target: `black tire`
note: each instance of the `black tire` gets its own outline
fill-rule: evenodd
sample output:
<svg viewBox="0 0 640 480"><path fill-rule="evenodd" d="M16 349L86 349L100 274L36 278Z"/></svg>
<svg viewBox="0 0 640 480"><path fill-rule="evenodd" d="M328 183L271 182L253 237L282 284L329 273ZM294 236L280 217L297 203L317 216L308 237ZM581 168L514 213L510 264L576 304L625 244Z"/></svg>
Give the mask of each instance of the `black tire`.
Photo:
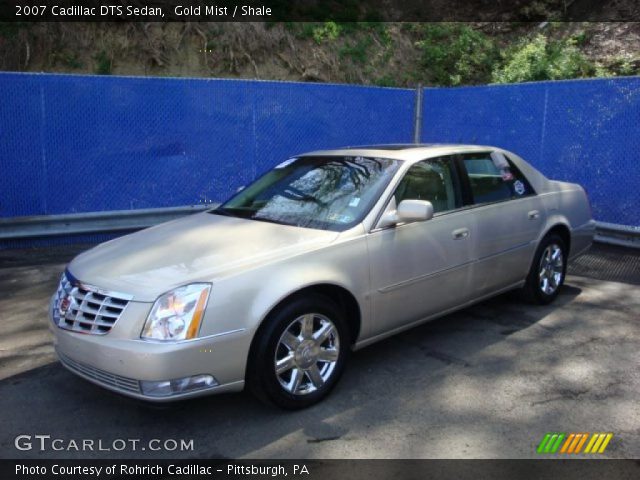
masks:
<svg viewBox="0 0 640 480"><path fill-rule="evenodd" d="M262 401L286 409L294 410L308 407L320 401L330 393L342 374L350 351L351 341L344 311L330 299L322 295L312 294L295 298L273 311L267 318L256 334L250 352L247 371L247 383L250 391ZM336 351L335 345L336 335L338 340L337 358L335 362L313 361L315 357L311 354L309 360L304 354L304 346L301 342L295 350L282 350L289 347L280 342L285 331L294 332L299 319L308 314L315 314L311 323L319 328L327 327L327 319L332 325L334 334L321 349ZM277 375L275 361L278 356L291 356L295 359L300 358L304 361L310 361L309 370L305 370L297 364L291 369L288 383L287 372ZM309 387L296 393L287 390L283 383L287 383L289 387L295 383L293 379L296 369L304 373L302 379ZM314 366L320 372L329 365L333 365L331 371L325 370L327 377L319 388L312 380L310 374ZM300 333L297 339L302 338L302 323L300 323ZM302 351L300 355L296 353Z"/></svg>
<svg viewBox="0 0 640 480"><path fill-rule="evenodd" d="M521 291L521 296L527 301L531 303L543 305L549 304L557 297L565 279L567 263L567 248L563 239L559 235L551 233L544 237L537 248L525 285ZM560 278L555 288L545 291L542 285L541 271L543 270L543 258L549 249L553 249L557 246L561 252L562 263L561 267L555 266L560 274ZM547 282L552 288L553 284L547 278Z"/></svg>

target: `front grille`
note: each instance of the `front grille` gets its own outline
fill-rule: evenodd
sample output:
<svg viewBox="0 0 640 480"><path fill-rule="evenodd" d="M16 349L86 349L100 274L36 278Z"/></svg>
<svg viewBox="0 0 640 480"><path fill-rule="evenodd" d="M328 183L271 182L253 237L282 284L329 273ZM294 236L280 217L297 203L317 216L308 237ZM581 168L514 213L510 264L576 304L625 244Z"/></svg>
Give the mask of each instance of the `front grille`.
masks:
<svg viewBox="0 0 640 480"><path fill-rule="evenodd" d="M74 372L94 380L101 384L134 393L141 393L140 385L138 380L133 379L113 374L96 368L76 361L59 352L58 353L60 360L65 366Z"/></svg>
<svg viewBox="0 0 640 480"><path fill-rule="evenodd" d="M73 277L69 272L64 272L53 304L53 319L58 327L77 332L93 334L107 334L121 315L132 297L125 294L104 291L96 287L83 284Z"/></svg>

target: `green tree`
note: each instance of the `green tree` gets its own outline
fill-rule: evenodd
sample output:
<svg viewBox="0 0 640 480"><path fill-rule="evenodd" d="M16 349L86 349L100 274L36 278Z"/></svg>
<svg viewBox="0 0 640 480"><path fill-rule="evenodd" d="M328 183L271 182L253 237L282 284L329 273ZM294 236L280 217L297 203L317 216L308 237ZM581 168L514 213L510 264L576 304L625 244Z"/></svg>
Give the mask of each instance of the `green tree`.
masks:
<svg viewBox="0 0 640 480"><path fill-rule="evenodd" d="M481 83L488 81L491 77L492 66L499 57L497 48L493 41L483 33L463 24L453 23L437 23L416 26L416 30L420 39L415 43L421 52L421 68L427 82L439 85L455 85Z"/></svg>
<svg viewBox="0 0 640 480"><path fill-rule="evenodd" d="M555 41L549 41L545 36L538 34L532 40L521 42L505 54L503 60L493 71L492 80L496 83L510 83L532 81L568 79L593 76L595 72L595 65L587 59L578 49L573 40Z"/></svg>

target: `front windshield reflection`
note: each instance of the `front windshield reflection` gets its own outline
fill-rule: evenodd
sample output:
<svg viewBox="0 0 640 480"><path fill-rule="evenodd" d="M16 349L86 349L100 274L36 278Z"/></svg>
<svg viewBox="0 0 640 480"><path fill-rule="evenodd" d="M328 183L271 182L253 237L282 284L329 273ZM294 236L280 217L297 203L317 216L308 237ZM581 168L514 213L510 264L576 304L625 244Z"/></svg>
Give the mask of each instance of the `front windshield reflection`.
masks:
<svg viewBox="0 0 640 480"><path fill-rule="evenodd" d="M354 225L363 219L393 176L398 167L398 161L389 159L356 156L350 157L349 156L304 157L287 161L272 170L232 198L212 213L310 228L341 231Z"/></svg>

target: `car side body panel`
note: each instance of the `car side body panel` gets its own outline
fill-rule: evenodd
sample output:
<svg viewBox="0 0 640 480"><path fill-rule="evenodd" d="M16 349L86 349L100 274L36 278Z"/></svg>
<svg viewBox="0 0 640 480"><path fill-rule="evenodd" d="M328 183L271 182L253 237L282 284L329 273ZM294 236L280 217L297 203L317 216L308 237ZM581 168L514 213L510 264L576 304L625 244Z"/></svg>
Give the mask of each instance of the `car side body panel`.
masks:
<svg viewBox="0 0 640 480"><path fill-rule="evenodd" d="M571 233L571 245L569 257L570 260L583 253L591 246L595 233L595 222L592 217L590 208L586 193L582 187L576 184L556 181L549 181L547 191L540 195L547 213L545 227L541 233L540 238L556 225L565 225Z"/></svg>

